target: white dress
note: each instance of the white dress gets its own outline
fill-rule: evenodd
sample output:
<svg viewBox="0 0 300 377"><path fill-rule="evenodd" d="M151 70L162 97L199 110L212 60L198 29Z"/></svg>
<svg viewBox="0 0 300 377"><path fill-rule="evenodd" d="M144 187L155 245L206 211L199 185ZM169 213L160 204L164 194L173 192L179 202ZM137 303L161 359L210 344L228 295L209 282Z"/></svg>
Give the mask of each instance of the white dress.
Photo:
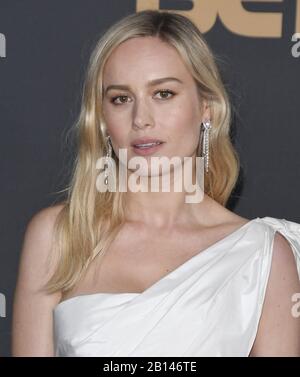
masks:
<svg viewBox="0 0 300 377"><path fill-rule="evenodd" d="M150 356L154 357L165 356L183 357L192 356L248 356L250 352L256 336L271 265L274 235L277 230L290 242L297 265L298 274L300 280L300 224L290 221L270 217L257 218L248 222L232 233L194 256L141 293L102 293L88 294L70 298L58 304L53 311L55 356Z"/></svg>

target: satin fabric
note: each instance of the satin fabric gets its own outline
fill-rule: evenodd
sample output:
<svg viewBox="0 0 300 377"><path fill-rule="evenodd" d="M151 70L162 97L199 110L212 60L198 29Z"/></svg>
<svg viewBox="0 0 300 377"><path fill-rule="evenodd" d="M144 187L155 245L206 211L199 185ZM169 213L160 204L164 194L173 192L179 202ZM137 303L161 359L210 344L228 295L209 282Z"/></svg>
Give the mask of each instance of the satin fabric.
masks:
<svg viewBox="0 0 300 377"><path fill-rule="evenodd" d="M184 356L248 356L250 352L256 336L271 266L274 236L276 231L280 231L290 243L297 265L298 274L300 280L300 224L290 221L270 217L257 218L248 222L232 233L194 256L141 293L95 293L70 298L58 304L53 311L55 356Z"/></svg>

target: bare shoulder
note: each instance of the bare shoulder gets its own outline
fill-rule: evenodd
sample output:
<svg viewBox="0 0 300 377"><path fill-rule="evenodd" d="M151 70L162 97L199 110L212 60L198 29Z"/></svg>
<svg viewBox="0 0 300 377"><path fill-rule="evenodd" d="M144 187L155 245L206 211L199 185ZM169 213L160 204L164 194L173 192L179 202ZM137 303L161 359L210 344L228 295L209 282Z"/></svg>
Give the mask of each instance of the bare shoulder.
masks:
<svg viewBox="0 0 300 377"><path fill-rule="evenodd" d="M292 276L295 277L297 276L296 271L297 273L295 258L291 246L289 242L280 232L276 232L274 236L273 251L273 261L272 261L274 268L277 267L276 271L280 274L288 273L292 273Z"/></svg>
<svg viewBox="0 0 300 377"><path fill-rule="evenodd" d="M272 261L270 273L257 335L250 356L300 356L300 317L295 315L293 308L294 303L293 296L300 293L300 285L296 262L291 246L284 236L277 231L274 236Z"/></svg>
<svg viewBox="0 0 300 377"><path fill-rule="evenodd" d="M228 230L233 230L251 221L251 219L246 218L239 215L228 209L213 199L206 195L205 196L204 204L205 206L205 210L208 215L208 226L213 226L225 228Z"/></svg>
<svg viewBox="0 0 300 377"><path fill-rule="evenodd" d="M58 215L65 206L65 205L61 203L53 206L50 206L42 209L33 215L28 223L26 230L25 237L29 235L46 235L52 232L53 227Z"/></svg>
<svg viewBox="0 0 300 377"><path fill-rule="evenodd" d="M290 244L286 238L280 233L276 232L274 236L273 249L272 262L270 275L268 285L268 298L273 300L277 300L281 293L283 297L289 295L294 289L294 292L300 292L300 284L297 269L296 260L294 255ZM291 299L291 295L287 298Z"/></svg>
<svg viewBox="0 0 300 377"><path fill-rule="evenodd" d="M217 223L219 225L230 231L230 230L234 230L239 228L248 223L251 219L246 218L236 214L226 209L222 211L218 218Z"/></svg>
<svg viewBox="0 0 300 377"><path fill-rule="evenodd" d="M31 268L36 267L40 269L50 255L51 251L51 246L53 238L53 234L55 223L59 214L64 207L64 204L58 204L54 206L44 208L34 214L28 223L25 231L21 253L20 266L20 272L24 272L23 269L29 269L29 264Z"/></svg>
<svg viewBox="0 0 300 377"><path fill-rule="evenodd" d="M32 284L31 289L36 289L42 285L53 271L50 271L49 266L47 262L50 255L53 237L54 226L59 214L64 207L64 204L58 204L54 206L44 208L34 214L28 223L25 231L21 253L19 269L19 280L22 279L22 288L27 284Z"/></svg>
<svg viewBox="0 0 300 377"><path fill-rule="evenodd" d="M42 355L46 356L52 355L52 310L59 301L61 296L60 291L48 295L44 290L44 286L54 271L49 264L49 259L52 249L52 243L54 226L58 215L64 207L64 204L58 204L54 206L45 208L33 215L27 225L23 240L20 258L17 281L14 297L13 310L13 331L12 348L14 356L19 355Z"/></svg>

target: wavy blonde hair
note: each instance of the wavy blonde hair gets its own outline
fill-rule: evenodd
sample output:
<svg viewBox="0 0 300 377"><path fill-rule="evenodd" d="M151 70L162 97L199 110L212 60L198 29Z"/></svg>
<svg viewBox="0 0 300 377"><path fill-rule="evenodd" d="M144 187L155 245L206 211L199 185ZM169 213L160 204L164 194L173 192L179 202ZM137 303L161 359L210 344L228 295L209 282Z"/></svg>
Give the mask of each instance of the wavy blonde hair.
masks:
<svg viewBox="0 0 300 377"><path fill-rule="evenodd" d="M178 51L194 78L201 98L205 98L210 104L212 127L210 138L210 169L204 181L205 193L222 205L225 205L238 179L239 165L238 157L229 137L231 114L229 99L224 87L213 55L199 29L185 16L169 11L146 10L128 15L110 27L98 41L91 55L85 79L80 114L74 126L78 142L78 151L74 165L70 185L63 191L67 191L67 199L63 202L64 206L57 217L54 230L53 256L58 258L56 269L46 285L46 290L50 293L58 290L66 291L74 287L87 267L96 255L103 255L117 234L124 222L124 192L98 192L96 185L97 173L95 168L97 160L106 154L105 136L107 135L102 110L103 88L102 84L103 68L111 53L123 42L131 38L152 36L157 37L171 45ZM116 163L118 178L118 162L115 153L113 153Z"/></svg>

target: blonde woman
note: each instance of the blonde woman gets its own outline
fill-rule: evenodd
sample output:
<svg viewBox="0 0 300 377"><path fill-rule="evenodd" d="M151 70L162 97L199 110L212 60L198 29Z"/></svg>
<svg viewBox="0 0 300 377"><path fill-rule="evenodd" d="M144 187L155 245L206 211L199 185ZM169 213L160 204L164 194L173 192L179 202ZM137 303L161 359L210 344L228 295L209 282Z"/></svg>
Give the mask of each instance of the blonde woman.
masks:
<svg viewBox="0 0 300 377"><path fill-rule="evenodd" d="M299 282L300 262L300 223L270 217L246 219L228 210L225 206L236 183L239 171L238 158L229 137L231 118L230 105L213 56L201 33L189 19L176 13L149 10L129 15L116 23L101 37L92 54L87 72L80 115L77 124L79 148L65 202L43 209L32 218L26 230L14 303L12 351L13 356L300 356ZM176 175L186 156L192 163L191 177L198 178L197 159L202 157L204 182L201 200L187 202L187 189L177 190L171 185L168 191L132 190L134 180L142 182L142 189L150 188L144 178L163 177L178 183ZM180 158L170 169L163 167L155 174L149 168L150 164L139 170L126 165L137 156L149 162L152 157ZM100 190L98 186L112 188L111 182L120 182L120 171L128 177L126 190ZM127 152L125 160L120 158L122 150ZM100 163L106 155L106 164Z"/></svg>

